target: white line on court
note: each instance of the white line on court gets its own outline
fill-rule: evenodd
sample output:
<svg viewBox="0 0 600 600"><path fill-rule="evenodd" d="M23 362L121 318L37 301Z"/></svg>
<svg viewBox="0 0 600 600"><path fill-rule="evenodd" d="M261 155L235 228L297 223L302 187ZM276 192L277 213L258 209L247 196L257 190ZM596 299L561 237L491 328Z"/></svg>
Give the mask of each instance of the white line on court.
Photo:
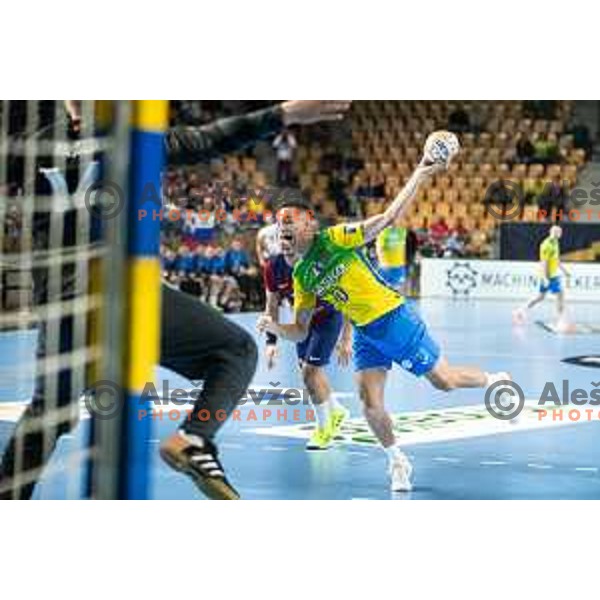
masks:
<svg viewBox="0 0 600 600"><path fill-rule="evenodd" d="M228 449L242 449L243 445L241 444L229 442L223 442L220 446L220 447Z"/></svg>
<svg viewBox="0 0 600 600"><path fill-rule="evenodd" d="M509 422L493 418L483 405L470 405L446 407L416 411L407 411L391 417L402 418L402 446L408 446L426 443L444 442L526 431L560 427L576 427L587 421L552 420L539 415L538 399L531 398L525 400L525 407L517 419ZM376 446L376 441L369 432L364 418L358 417L347 420L342 429L341 444L364 445ZM259 428L245 429L245 432L268 436L304 439L311 435L304 424L287 424L285 425L272 425Z"/></svg>

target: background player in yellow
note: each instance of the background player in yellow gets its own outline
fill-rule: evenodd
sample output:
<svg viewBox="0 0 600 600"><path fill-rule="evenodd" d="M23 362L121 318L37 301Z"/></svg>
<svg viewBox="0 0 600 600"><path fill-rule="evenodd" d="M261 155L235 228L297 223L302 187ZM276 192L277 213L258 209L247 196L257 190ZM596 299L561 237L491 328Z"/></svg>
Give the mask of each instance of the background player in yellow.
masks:
<svg viewBox="0 0 600 600"><path fill-rule="evenodd" d="M508 373L489 374L476 367L451 366L441 353L438 345L429 335L425 324L417 313L405 303L405 298L385 281L359 248L370 242L405 213L421 184L447 164L449 160L433 163L423 159L400 193L384 212L361 222L330 227L321 231L309 208L300 201L287 201L279 212L280 239L295 247L296 263L294 269L294 323L278 324L269 316L262 316L258 325L260 331L267 331L296 342L305 339L317 299L328 302L343 314L355 327L354 359L359 389L365 415L370 427L388 456L392 491L410 491L412 467L408 459L398 448L391 420L384 407L384 388L388 371L394 361L416 376L424 376L438 389L448 391L458 388L484 388L497 381L511 379Z"/></svg>
<svg viewBox="0 0 600 600"><path fill-rule="evenodd" d="M513 314L515 323L521 324L525 322L527 318L527 312L545 299L548 292L556 296L557 300L557 324L561 323L565 315L564 294L561 278L559 271L562 271L565 275L570 276L569 272L565 269L560 260L560 240L562 236L562 227L555 225L549 229L549 234L541 243L539 248L540 274L541 279L538 294L522 307L516 309Z"/></svg>

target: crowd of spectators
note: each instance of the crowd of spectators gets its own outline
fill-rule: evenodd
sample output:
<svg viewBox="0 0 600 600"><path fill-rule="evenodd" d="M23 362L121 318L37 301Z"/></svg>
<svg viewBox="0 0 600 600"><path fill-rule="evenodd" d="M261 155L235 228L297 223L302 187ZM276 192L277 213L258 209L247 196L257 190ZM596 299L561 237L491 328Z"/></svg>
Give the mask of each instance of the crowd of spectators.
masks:
<svg viewBox="0 0 600 600"><path fill-rule="evenodd" d="M218 243L209 243L199 242L191 236L185 235L180 238L176 236L164 241L161 247L163 277L169 283L226 312L238 312L244 307L249 309L262 307L263 300L258 270L253 264L241 238L235 236L226 246Z"/></svg>
<svg viewBox="0 0 600 600"><path fill-rule="evenodd" d="M285 129L266 143L272 158L272 168L259 169L252 149L207 166L168 167L164 175L163 202L166 209L175 209L178 218L164 217L161 245L163 275L167 281L224 311L261 310L264 302L264 288L255 250L257 231L270 221L266 215L273 207L272 199L277 190L288 186L302 189L326 225L368 217L369 207L381 212L394 194L389 189L389 179L383 169L370 171L341 124L315 126L297 131ZM494 244L495 231L479 227L477 219L470 221L454 214L449 219L435 212L411 225L417 240L417 257L489 257ZM542 135L534 130L518 132L506 163L509 168L561 165L567 159L556 133L549 131ZM262 108L272 103L264 101L172 101L170 123L180 125L200 125L221 117ZM552 214L554 209L565 209L568 197L565 183L558 174L547 181L537 178L523 179L526 202ZM476 103L467 110L458 102L442 126L465 136L485 133L486 123ZM3 246L0 251L5 254L16 252L21 228L20 211L10 206L4 216ZM532 119L555 119L557 107L554 101L524 102L524 114ZM593 144L589 131L581 124L570 122L568 132L574 137L574 145L590 156ZM44 106L40 107L43 123L54 116ZM15 107L16 115L9 120L19 124L25 117ZM34 241L37 246L45 246L44 237L39 231ZM18 191L4 190L7 196L20 195ZM40 185L48 184L40 173ZM242 166L245 160L249 161L249 169Z"/></svg>
<svg viewBox="0 0 600 600"><path fill-rule="evenodd" d="M272 158L271 166L258 183L254 172L233 167L226 158L217 169L207 172L198 167L170 169L165 177L165 199L171 205L191 210L190 214L164 227L162 248L164 276L172 283L225 311L256 310L263 308L263 286L255 250L256 232L267 222L263 217L263 210L271 208L268 185L298 187L308 196L325 225L367 217L370 209L383 210L390 198L389 181L380 170L370 173L352 144L340 143L339 127L316 126L301 131L285 130L267 142ZM417 240L416 261L421 257L484 258L491 256L494 246L496 229L479 227L477 218L455 216L449 218L435 213L411 225ZM563 165L566 158L557 135L552 132L540 135L534 131L518 133L513 144L511 156L504 159L510 169L517 165ZM196 125L211 121L216 118L264 107L264 102L204 101L180 101L172 103L172 123ZM568 197L564 182L558 176L543 184L540 180L525 181L526 202L552 214L552 209L564 208ZM447 128L460 134L478 136L486 132L486 115L480 113L476 102L468 109L458 102L447 118ZM523 114L532 119L556 119L557 105L552 101L536 101L523 104ZM591 151L590 135L585 128L570 124L576 147ZM252 150L239 156L253 156Z"/></svg>
<svg viewBox="0 0 600 600"><path fill-rule="evenodd" d="M461 219L458 219L454 225L450 226L443 217L437 217L432 220L431 226L418 228L414 230L417 240L417 262L420 257L453 258L483 258L488 257L491 249L491 241L489 236L481 230L477 229L468 230L464 225Z"/></svg>
<svg viewBox="0 0 600 600"><path fill-rule="evenodd" d="M170 283L223 311L256 310L263 307L264 293L254 248L257 231L269 221L268 210L272 203L266 189L260 189L231 177L224 180L214 180L195 168L167 170L164 180L164 201L161 251L163 276Z"/></svg>

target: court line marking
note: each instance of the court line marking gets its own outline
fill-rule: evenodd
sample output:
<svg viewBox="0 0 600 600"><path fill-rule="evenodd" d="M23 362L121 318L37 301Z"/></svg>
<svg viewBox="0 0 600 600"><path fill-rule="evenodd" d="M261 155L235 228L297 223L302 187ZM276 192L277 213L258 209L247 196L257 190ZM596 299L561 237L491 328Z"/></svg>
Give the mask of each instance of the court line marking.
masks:
<svg viewBox="0 0 600 600"><path fill-rule="evenodd" d="M575 331L569 332L563 332L559 331L557 325L553 324L555 323L538 320L534 323L544 330L554 335L595 335L600 334L600 328L598 325L587 323L572 323L575 327Z"/></svg>
<svg viewBox="0 0 600 600"><path fill-rule="evenodd" d="M276 394L265 393L263 397L255 399L249 398L243 403L237 405L235 409L243 412L265 408L272 410L299 410L303 408L310 410L314 409L312 403L304 404L301 399L293 403L287 403L283 396L290 391L296 391L300 389L291 387L281 388L275 388L271 386L262 386L258 384L253 384L248 389L265 390L277 390ZM30 400L21 400L17 401L0 402L0 421L11 422L17 421ZM169 398L160 395L154 400L153 413L169 413L172 409L182 412L181 418L185 418L186 410L190 410L193 406L192 400L183 404L179 401L175 404ZM348 392L332 392L332 397L338 399L354 398L355 394ZM84 402L80 400L80 419L84 420L90 417ZM188 393L202 388L189 388L184 390ZM274 395L279 397L274 399L277 404L268 404L273 400ZM163 384L156 386L158 390ZM183 389L175 387L171 390Z"/></svg>
<svg viewBox="0 0 600 600"><path fill-rule="evenodd" d="M573 421L565 420L539 419L538 398L526 400L524 409L516 421L502 421L491 416L483 404L456 406L395 414L391 415L400 445L406 446L466 439L503 434L513 434L518 432L547 429L558 427L575 427L584 423L595 422L585 420ZM378 445L364 418L359 417L346 420L342 428L339 443L372 447ZM282 425L263 424L260 428L256 427L245 429L245 432L258 435L302 439L308 438L312 430L312 425L299 423Z"/></svg>
<svg viewBox="0 0 600 600"><path fill-rule="evenodd" d="M446 457L440 456L442 457L433 457L432 460L438 462L451 463L455 464L456 463L460 463L461 461L462 460L456 458Z"/></svg>
<svg viewBox="0 0 600 600"><path fill-rule="evenodd" d="M219 445L219 446L225 449L243 449L244 447L242 444L229 442L224 442Z"/></svg>

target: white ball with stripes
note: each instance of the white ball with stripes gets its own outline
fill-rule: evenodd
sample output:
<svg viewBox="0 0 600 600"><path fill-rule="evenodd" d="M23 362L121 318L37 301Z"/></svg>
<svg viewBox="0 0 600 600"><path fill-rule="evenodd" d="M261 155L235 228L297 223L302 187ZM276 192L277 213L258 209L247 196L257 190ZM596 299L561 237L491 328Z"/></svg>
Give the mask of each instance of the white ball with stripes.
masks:
<svg viewBox="0 0 600 600"><path fill-rule="evenodd" d="M424 151L424 155L427 162L436 163L440 163L448 165L453 158L457 155L460 150L460 144L458 138L454 133L446 131L437 131L430 134L425 142Z"/></svg>

